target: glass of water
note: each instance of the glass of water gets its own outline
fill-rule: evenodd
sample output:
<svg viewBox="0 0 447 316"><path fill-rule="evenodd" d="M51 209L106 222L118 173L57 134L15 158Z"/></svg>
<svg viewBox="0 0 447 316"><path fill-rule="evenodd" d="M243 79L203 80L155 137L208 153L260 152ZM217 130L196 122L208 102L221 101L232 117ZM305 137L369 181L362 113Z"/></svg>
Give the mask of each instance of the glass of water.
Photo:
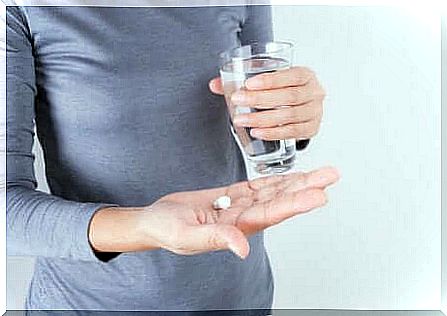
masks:
<svg viewBox="0 0 447 316"><path fill-rule="evenodd" d="M249 45L241 46L222 53L220 56L221 60L220 74L223 86L226 103L229 111L231 122L237 113L238 114L255 112L264 110L240 106L231 102L231 96L236 90L245 90L245 81L249 78L264 73L269 73L289 68L292 62L292 54L293 44L286 42L256 42ZM292 169L295 158L296 146L296 139L290 139L267 141L255 138L250 135L251 128L235 126L231 123L231 128L233 134L250 167L260 176L273 174L284 173Z"/></svg>

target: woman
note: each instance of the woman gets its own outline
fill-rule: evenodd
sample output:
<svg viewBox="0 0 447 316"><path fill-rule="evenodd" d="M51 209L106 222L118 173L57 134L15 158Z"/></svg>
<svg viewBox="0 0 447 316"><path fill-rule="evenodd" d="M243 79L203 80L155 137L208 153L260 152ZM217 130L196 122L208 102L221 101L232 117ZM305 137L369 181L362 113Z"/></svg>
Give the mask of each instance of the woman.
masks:
<svg viewBox="0 0 447 316"><path fill-rule="evenodd" d="M26 309L127 310L215 310L270 309L274 285L263 241L263 230L292 216L323 205L325 201L324 189L339 177L334 169L326 168L307 174L270 177L248 183L242 157L231 135L220 80L216 78L219 52L252 41L272 40L271 14L269 6L237 6L227 7L153 8L61 7L7 7L7 193L8 255L37 256L35 271L26 302ZM310 138L318 131L324 94L313 73L306 68L294 67L289 70L256 77L247 82L248 91L239 97L239 104L291 105L288 109L276 109L235 119L235 124L253 127L260 139ZM50 194L36 191L32 151L34 123L43 149ZM225 212L212 210L211 201L225 193L233 199L233 206Z"/></svg>

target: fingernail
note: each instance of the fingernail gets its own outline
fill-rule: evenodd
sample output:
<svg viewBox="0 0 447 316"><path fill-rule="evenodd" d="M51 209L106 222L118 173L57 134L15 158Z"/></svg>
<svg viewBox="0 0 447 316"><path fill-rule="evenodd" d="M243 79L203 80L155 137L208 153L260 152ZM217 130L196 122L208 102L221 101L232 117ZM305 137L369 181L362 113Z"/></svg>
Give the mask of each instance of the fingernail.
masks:
<svg viewBox="0 0 447 316"><path fill-rule="evenodd" d="M332 175L335 180L336 181L340 179L341 178L341 174L340 174L339 170L333 167L328 167L326 168L332 172Z"/></svg>
<svg viewBox="0 0 447 316"><path fill-rule="evenodd" d="M231 97L231 101L236 104L239 104L244 103L245 99L245 97L243 93L239 92L235 92Z"/></svg>
<svg viewBox="0 0 447 316"><path fill-rule="evenodd" d="M250 131L250 135L253 137L257 138L261 136L261 134L258 130L254 129L251 129Z"/></svg>
<svg viewBox="0 0 447 316"><path fill-rule="evenodd" d="M248 118L246 116L240 115L236 115L233 120L233 122L235 125L242 126L248 126L249 122Z"/></svg>
<svg viewBox="0 0 447 316"><path fill-rule="evenodd" d="M317 184L317 185L321 185L326 186L335 182L339 180L340 176L336 168L328 167L330 168L323 168L319 170L315 173L315 180Z"/></svg>
<svg viewBox="0 0 447 316"><path fill-rule="evenodd" d="M240 258L243 259L245 258L240 254L240 252L238 248L233 245L229 244L231 245L228 246L231 251Z"/></svg>
<svg viewBox="0 0 447 316"><path fill-rule="evenodd" d="M245 83L245 86L249 89L258 89L263 87L264 85L264 81L261 79L257 77L252 77L254 78L247 79Z"/></svg>

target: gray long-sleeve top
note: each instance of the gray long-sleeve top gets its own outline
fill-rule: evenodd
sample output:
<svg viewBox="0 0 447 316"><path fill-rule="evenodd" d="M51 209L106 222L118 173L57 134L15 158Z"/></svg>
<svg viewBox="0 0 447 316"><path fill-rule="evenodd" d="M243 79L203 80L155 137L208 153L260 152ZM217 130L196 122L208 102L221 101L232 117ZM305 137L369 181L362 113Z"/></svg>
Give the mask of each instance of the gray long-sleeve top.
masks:
<svg viewBox="0 0 447 316"><path fill-rule="evenodd" d="M218 53L231 47L253 40L267 40L272 38L270 8L266 6L240 6L234 7L154 8L58 7L7 7L7 255L37 256L36 266L25 307L36 309L180 310L269 308L273 291L272 277L261 233L250 238L251 252L247 260L242 261L227 250L193 256L182 256L163 250L100 256L93 252L87 238L88 225L94 213L104 205L137 206L148 205L167 193L226 185L246 178L243 160L229 130L227 113L223 97L211 94L207 85L209 80L218 75ZM44 153L47 179L52 194L37 191L33 165L32 145L35 125Z"/></svg>

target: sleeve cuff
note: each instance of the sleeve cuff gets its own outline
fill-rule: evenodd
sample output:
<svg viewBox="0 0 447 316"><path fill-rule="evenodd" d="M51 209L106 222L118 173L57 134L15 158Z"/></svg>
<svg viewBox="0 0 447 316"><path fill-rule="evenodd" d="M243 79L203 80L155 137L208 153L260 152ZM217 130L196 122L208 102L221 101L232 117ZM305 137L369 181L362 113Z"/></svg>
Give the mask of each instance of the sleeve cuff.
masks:
<svg viewBox="0 0 447 316"><path fill-rule="evenodd" d="M299 151L303 150L308 147L309 142L310 144L310 139L307 139L303 140L297 140L296 143L296 150Z"/></svg>

